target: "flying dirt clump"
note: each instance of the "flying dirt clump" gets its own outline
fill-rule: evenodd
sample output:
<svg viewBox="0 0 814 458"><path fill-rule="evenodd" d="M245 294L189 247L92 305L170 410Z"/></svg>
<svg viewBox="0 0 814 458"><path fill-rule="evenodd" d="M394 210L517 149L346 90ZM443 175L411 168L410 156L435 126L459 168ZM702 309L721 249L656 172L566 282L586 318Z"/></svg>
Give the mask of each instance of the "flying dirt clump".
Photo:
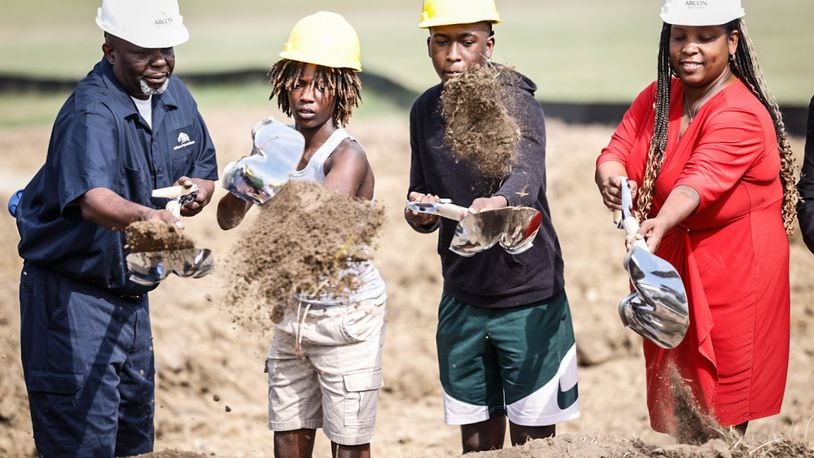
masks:
<svg viewBox="0 0 814 458"><path fill-rule="evenodd" d="M188 237L176 226L164 223L149 221L138 221L132 223L126 227L125 231L126 241L126 248L132 253L163 251L173 251L194 248L194 242Z"/></svg>
<svg viewBox="0 0 814 458"><path fill-rule="evenodd" d="M521 137L521 129L516 119L510 115L512 96L508 90L512 78L518 77L516 73L508 67L492 65L474 67L445 83L441 99L441 114L446 124L445 133L445 142L455 156L479 170L485 177L501 179L509 173L515 161L515 152L517 144Z"/></svg>
<svg viewBox="0 0 814 458"><path fill-rule="evenodd" d="M348 297L354 286L354 279L345 273L351 262L369 260L368 247L373 243L384 220L384 208L378 204L337 193L316 183L304 182L288 182L274 198L259 208L259 214L250 225L241 231L238 242L231 249L232 256L226 260L228 282L225 303L237 322L250 330L260 331L269 329L269 321L280 322L287 307L295 306L295 295L317 296L327 294L337 297Z"/></svg>

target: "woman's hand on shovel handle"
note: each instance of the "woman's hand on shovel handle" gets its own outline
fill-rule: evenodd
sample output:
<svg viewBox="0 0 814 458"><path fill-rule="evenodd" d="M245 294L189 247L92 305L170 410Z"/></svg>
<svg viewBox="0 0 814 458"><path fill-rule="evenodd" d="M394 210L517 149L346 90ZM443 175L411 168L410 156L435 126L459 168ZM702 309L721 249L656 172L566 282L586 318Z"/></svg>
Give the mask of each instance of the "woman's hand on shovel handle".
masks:
<svg viewBox="0 0 814 458"><path fill-rule="evenodd" d="M596 169L595 180L605 206L611 210L621 210L621 199L620 178L626 175L626 171L623 165L617 162L609 161L602 164ZM634 203L637 195L637 182L628 179L628 181Z"/></svg>
<svg viewBox="0 0 814 458"><path fill-rule="evenodd" d="M439 224L440 216L417 212L405 208L404 215L407 222L418 232L426 233L434 231ZM439 202L440 198L437 196L415 192L409 192L408 199L413 202Z"/></svg>

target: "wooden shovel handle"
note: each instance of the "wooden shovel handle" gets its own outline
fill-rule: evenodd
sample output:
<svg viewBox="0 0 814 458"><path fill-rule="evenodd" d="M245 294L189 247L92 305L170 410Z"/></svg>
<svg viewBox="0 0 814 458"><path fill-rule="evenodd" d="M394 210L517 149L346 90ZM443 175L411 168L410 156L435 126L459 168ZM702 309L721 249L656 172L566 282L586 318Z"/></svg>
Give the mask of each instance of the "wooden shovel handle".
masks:
<svg viewBox="0 0 814 458"><path fill-rule="evenodd" d="M157 189L153 190L151 196L155 198L163 198L174 199L188 192L189 192L189 188L181 185L174 185L176 186L171 186Z"/></svg>
<svg viewBox="0 0 814 458"><path fill-rule="evenodd" d="M449 219L457 221L461 221L469 212L468 208L457 205L450 203L442 203L438 205L438 214L443 217Z"/></svg>

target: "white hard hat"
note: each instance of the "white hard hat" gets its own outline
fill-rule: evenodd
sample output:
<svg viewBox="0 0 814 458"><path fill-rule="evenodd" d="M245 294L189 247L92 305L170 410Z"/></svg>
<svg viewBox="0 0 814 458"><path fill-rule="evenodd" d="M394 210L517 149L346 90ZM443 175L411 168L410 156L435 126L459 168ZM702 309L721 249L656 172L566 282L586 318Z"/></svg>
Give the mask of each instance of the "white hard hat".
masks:
<svg viewBox="0 0 814 458"><path fill-rule="evenodd" d="M189 33L183 22L177 0L103 0L101 6L97 12L96 23L103 30L115 36L141 47L150 49L174 47L188 41Z"/></svg>
<svg viewBox="0 0 814 458"><path fill-rule="evenodd" d="M746 15L740 0L665 0L660 16L664 22L673 25L698 26L706 26L723 25Z"/></svg>

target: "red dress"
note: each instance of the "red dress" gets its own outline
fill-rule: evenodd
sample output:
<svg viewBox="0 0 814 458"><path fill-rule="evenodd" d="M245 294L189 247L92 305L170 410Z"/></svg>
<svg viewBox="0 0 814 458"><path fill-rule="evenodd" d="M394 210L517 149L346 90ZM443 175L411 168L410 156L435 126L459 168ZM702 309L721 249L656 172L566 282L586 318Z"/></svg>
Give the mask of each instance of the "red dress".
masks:
<svg viewBox="0 0 814 458"><path fill-rule="evenodd" d="M684 341L673 350L663 350L645 339L644 348L647 371L647 399L652 429L675 434L677 420L669 387L669 368L674 364L691 389L702 410L712 414L724 427L779 413L784 394L788 364L790 315L789 248L781 217L782 188L779 176L780 161L773 123L766 109L739 79L706 101L680 139L679 134L683 105L683 86L677 78L672 83L667 146L661 172L656 182L651 215L656 214L672 189L682 184L694 188L700 196L700 204L693 214L666 235L655 253L673 264L680 273L689 297L690 326ZM653 126L655 83L639 94L596 162L616 161L625 165L628 177L641 185Z"/></svg>

